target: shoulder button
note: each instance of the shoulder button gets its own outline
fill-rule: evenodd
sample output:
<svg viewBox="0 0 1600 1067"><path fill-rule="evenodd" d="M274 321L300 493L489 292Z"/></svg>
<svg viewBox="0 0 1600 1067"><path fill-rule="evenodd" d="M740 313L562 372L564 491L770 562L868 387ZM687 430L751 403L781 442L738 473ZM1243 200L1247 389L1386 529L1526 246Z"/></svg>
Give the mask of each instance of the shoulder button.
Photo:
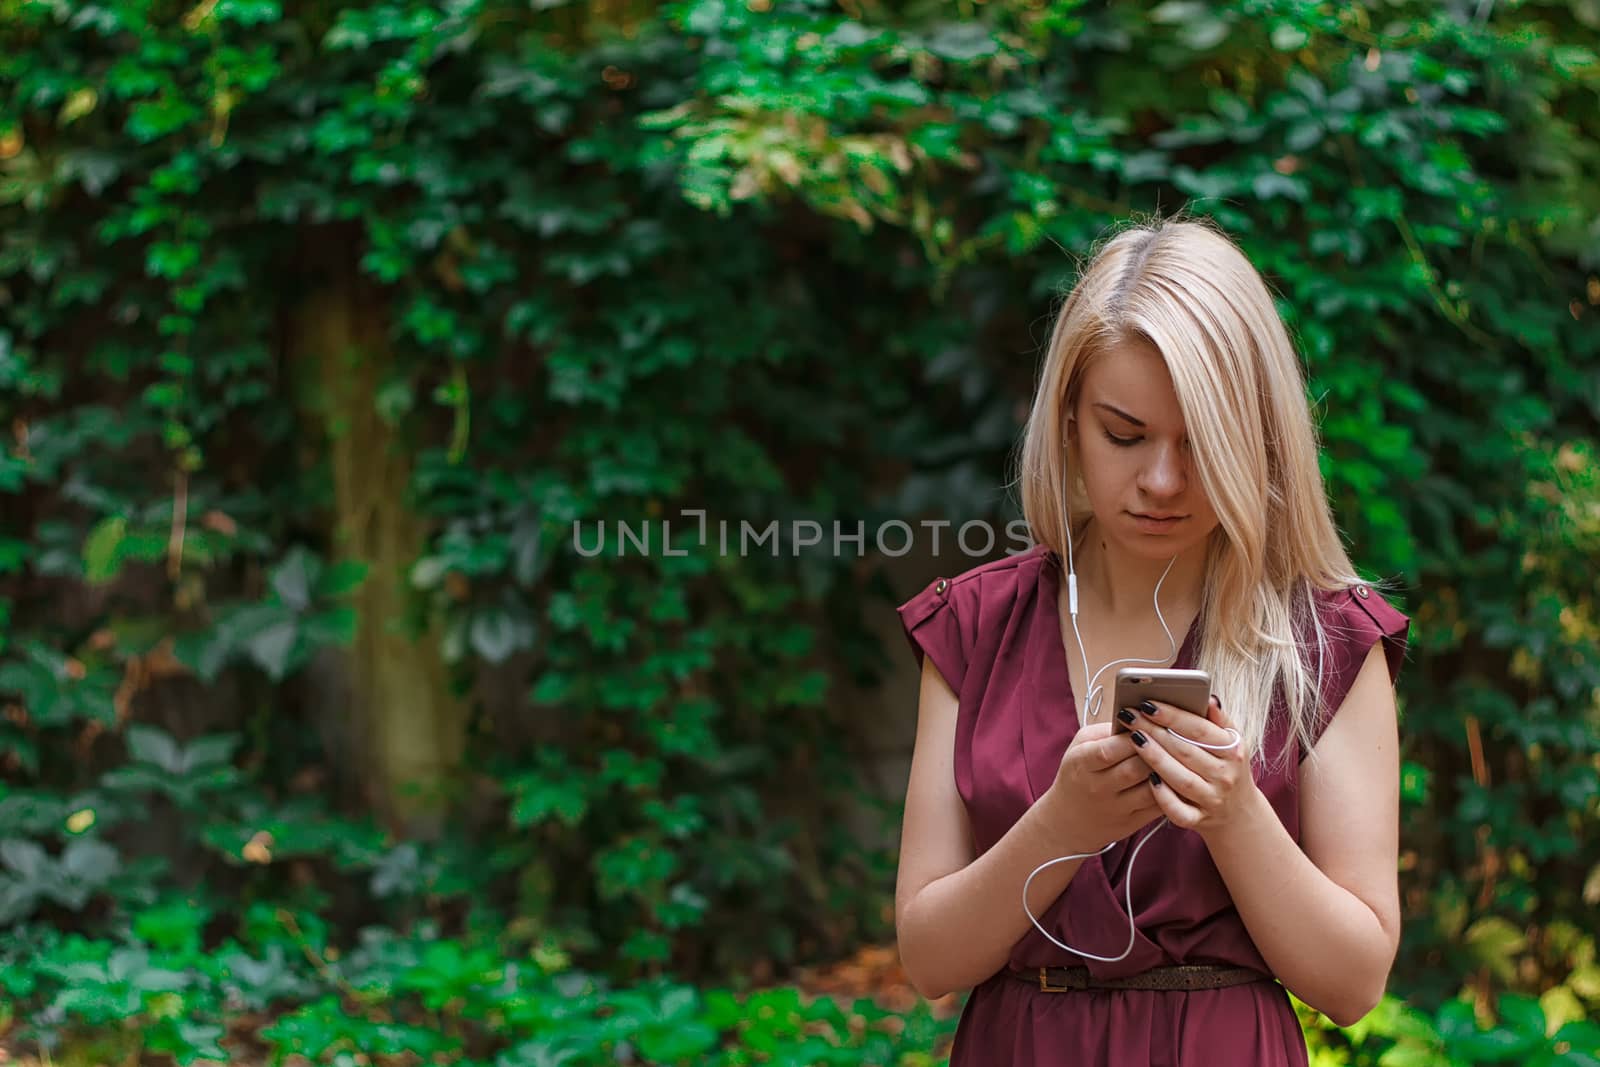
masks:
<svg viewBox="0 0 1600 1067"><path fill-rule="evenodd" d="M935 586L935 592L941 595L945 593L949 585L949 580L941 578L937 582Z"/></svg>
<svg viewBox="0 0 1600 1067"><path fill-rule="evenodd" d="M1362 598L1365 599L1369 597L1369 589L1364 585L1356 585L1355 590L1356 594Z"/></svg>

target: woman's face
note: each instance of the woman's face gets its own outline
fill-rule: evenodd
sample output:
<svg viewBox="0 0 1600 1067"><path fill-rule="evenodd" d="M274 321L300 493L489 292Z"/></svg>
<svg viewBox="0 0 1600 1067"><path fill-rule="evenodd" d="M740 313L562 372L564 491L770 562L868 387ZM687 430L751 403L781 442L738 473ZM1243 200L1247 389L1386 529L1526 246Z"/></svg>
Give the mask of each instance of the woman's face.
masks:
<svg viewBox="0 0 1600 1067"><path fill-rule="evenodd" d="M1182 412L1165 363L1157 350L1146 342L1127 342L1106 350L1086 371L1071 424L1075 448L1092 511L1105 534L1136 556L1166 560L1204 541L1219 524L1195 471Z"/></svg>

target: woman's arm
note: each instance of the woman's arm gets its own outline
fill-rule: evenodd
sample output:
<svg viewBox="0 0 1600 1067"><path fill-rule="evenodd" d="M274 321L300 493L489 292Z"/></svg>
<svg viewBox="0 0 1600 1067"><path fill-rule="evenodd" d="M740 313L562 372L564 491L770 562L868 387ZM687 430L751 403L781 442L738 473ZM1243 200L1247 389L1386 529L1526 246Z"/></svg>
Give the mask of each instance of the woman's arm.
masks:
<svg viewBox="0 0 1600 1067"><path fill-rule="evenodd" d="M1064 847L1044 799L1030 808L999 841L975 860L965 805L955 785L953 768L958 700L929 657L924 662L919 703L919 717L906 799L896 891L896 927L899 956L909 979L920 995L932 999L975 986L1005 966L1012 946L1032 926L1020 907L1022 883L1040 862L1078 850ZM1067 886L1082 861L1077 860L1048 867L1029 886L1029 907L1040 916Z"/></svg>
<svg viewBox="0 0 1600 1067"><path fill-rule="evenodd" d="M1317 761L1307 759L1300 768L1300 846L1296 844L1258 789L1249 790L1240 816L1202 833L1248 931L1263 958L1286 987L1342 1027L1357 1021L1374 1007L1383 994L1401 934L1398 880L1399 764L1395 700L1381 640L1373 646L1342 705L1316 745Z"/></svg>

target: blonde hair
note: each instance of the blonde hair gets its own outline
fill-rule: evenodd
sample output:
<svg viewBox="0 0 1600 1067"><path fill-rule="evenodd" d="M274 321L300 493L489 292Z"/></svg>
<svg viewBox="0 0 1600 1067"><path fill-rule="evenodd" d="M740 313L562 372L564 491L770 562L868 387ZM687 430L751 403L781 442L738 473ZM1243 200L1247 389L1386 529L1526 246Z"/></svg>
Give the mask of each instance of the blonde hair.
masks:
<svg viewBox="0 0 1600 1067"><path fill-rule="evenodd" d="M1211 674L1212 686L1258 760L1275 696L1280 696L1302 753L1311 753L1328 638L1312 590L1341 590L1364 581L1355 572L1333 521L1318 463L1319 445L1299 361L1264 280L1236 245L1212 222L1180 217L1131 223L1103 238L1055 320L1022 445L1018 472L1022 510L1032 538L1065 559L1066 539L1079 533L1092 513L1067 445L1066 425L1090 363L1118 344L1145 341L1163 356L1181 408L1199 481L1220 523L1207 543L1198 666ZM1077 529L1067 530L1068 503Z"/></svg>

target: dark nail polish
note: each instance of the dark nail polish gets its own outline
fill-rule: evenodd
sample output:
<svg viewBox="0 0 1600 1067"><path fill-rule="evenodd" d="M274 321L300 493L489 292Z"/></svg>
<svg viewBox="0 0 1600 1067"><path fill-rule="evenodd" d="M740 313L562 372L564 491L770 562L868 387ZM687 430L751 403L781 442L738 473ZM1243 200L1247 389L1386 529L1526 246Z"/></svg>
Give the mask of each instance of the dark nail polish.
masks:
<svg viewBox="0 0 1600 1067"><path fill-rule="evenodd" d="M1159 776L1156 772L1152 771L1149 776L1149 780L1152 785L1158 786L1161 784L1161 780Z"/></svg>
<svg viewBox="0 0 1600 1067"><path fill-rule="evenodd" d="M1136 746L1141 747L1145 745L1147 740L1142 733L1133 730L1131 737Z"/></svg>
<svg viewBox="0 0 1600 1067"><path fill-rule="evenodd" d="M1126 709L1120 709L1117 714L1117 718L1125 724L1131 724L1135 721L1135 717L1133 713Z"/></svg>
<svg viewBox="0 0 1600 1067"><path fill-rule="evenodd" d="M1220 712L1223 709L1223 705L1220 696L1216 694L1212 694L1212 698L1215 702Z"/></svg>
<svg viewBox="0 0 1600 1067"><path fill-rule="evenodd" d="M1148 716L1154 716L1158 709L1149 699L1141 702L1137 705L1139 709Z"/></svg>

